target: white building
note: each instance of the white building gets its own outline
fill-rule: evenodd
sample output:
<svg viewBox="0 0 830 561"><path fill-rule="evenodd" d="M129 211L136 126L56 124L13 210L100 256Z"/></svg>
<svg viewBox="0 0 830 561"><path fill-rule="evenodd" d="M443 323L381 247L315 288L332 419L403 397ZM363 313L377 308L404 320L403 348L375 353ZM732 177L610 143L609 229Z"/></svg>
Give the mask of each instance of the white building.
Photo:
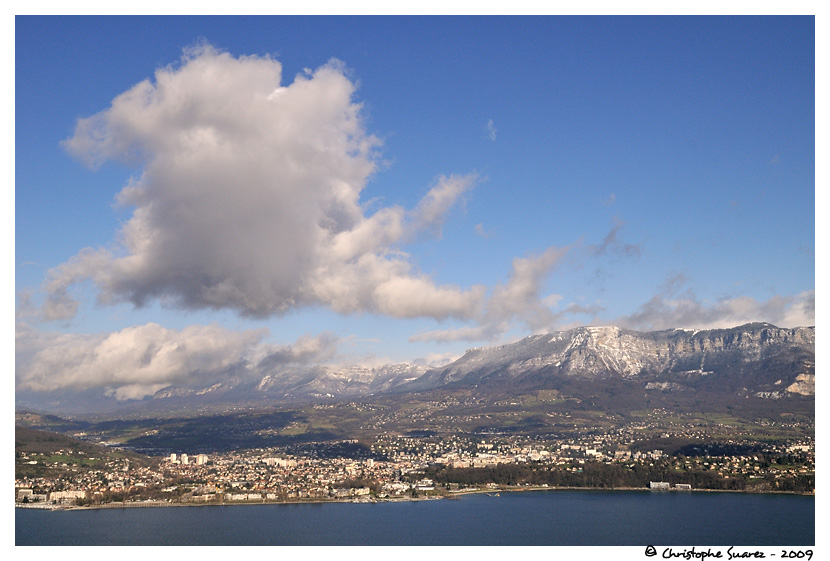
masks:
<svg viewBox="0 0 830 561"><path fill-rule="evenodd" d="M297 461L294 459L290 459L271 457L261 459L261 461L269 466L286 467L297 467Z"/></svg>
<svg viewBox="0 0 830 561"><path fill-rule="evenodd" d="M426 478L419 480L417 484L417 489L426 491L427 490L433 490L435 489L434 485L433 480Z"/></svg>
<svg viewBox="0 0 830 561"><path fill-rule="evenodd" d="M65 491L53 492L49 494L49 500L56 501L73 500L79 498L86 498L86 492L79 490L71 490L69 491Z"/></svg>

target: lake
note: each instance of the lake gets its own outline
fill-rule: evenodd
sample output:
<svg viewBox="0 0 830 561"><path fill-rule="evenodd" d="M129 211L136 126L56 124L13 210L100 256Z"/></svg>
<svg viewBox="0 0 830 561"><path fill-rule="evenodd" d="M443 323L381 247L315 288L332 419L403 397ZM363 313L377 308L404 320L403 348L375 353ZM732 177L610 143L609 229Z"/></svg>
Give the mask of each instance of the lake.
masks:
<svg viewBox="0 0 830 561"><path fill-rule="evenodd" d="M813 496L745 494L741 493L553 490L528 492L502 492L499 497L482 494L465 495L455 499L406 502L239 505L155 508L114 508L93 510L51 511L15 508L15 545L360 545L488 545L603 546L687 545L738 546L813 545L815 541L815 500Z"/></svg>

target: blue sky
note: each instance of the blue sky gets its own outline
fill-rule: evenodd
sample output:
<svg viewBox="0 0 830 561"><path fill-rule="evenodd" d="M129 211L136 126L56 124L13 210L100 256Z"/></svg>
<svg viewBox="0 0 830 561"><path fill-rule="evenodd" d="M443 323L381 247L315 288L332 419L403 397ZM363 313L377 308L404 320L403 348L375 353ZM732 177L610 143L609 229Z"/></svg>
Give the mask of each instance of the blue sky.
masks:
<svg viewBox="0 0 830 561"><path fill-rule="evenodd" d="M534 333L591 324L640 329L727 327L760 320L786 327L815 324L815 38L813 17L16 17L15 92L15 262L18 388L36 391L131 387L115 396L134 397L213 365L211 352L178 363L157 351L164 339L202 349L191 339L232 341L226 352L251 360L276 351L294 353L296 361L369 364L390 361L444 362L473 346L496 344ZM45 354L63 344L79 350L75 358ZM158 367L144 379L135 351ZM103 347L116 357L100 364Z"/></svg>

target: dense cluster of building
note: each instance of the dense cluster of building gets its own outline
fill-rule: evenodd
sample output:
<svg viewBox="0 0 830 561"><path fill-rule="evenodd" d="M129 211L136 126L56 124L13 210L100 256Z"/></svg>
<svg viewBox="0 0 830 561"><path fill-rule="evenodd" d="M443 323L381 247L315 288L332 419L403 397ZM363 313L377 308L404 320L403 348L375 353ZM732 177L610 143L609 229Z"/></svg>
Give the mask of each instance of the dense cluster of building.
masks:
<svg viewBox="0 0 830 561"><path fill-rule="evenodd" d="M262 449L220 454L175 453L148 466L131 465L128 460L109 460L98 469L81 469L65 464L60 476L17 478L15 498L18 504L54 507L111 503L141 505L322 500L375 500L431 496L464 489L457 486L440 488L423 475L426 468L439 465L455 468L483 468L507 464L544 465L545 469L578 470L586 463L614 464L629 467L662 463L669 469L682 470L712 471L722 478L785 478L814 472L814 441L807 440L783 444L777 452L799 458L797 465L770 465L759 455L733 456L666 456L662 450L636 450L633 446L623 447L621 436L597 436L551 442L515 437L502 437L484 440L459 437L411 437L398 435L379 437L365 458L303 456L276 449ZM36 454L19 459L37 463ZM656 489L663 489L664 482L652 482ZM691 488L684 483L674 489Z"/></svg>

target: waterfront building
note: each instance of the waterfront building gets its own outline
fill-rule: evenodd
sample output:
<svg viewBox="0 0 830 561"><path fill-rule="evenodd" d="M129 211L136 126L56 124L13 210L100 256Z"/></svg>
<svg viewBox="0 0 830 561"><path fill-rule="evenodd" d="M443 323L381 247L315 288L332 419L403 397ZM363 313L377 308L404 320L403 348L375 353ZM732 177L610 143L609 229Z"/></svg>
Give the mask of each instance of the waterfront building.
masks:
<svg viewBox="0 0 830 561"><path fill-rule="evenodd" d="M49 494L49 500L54 501L61 501L73 500L86 497L86 491L80 490L70 490L66 491L53 492Z"/></svg>

